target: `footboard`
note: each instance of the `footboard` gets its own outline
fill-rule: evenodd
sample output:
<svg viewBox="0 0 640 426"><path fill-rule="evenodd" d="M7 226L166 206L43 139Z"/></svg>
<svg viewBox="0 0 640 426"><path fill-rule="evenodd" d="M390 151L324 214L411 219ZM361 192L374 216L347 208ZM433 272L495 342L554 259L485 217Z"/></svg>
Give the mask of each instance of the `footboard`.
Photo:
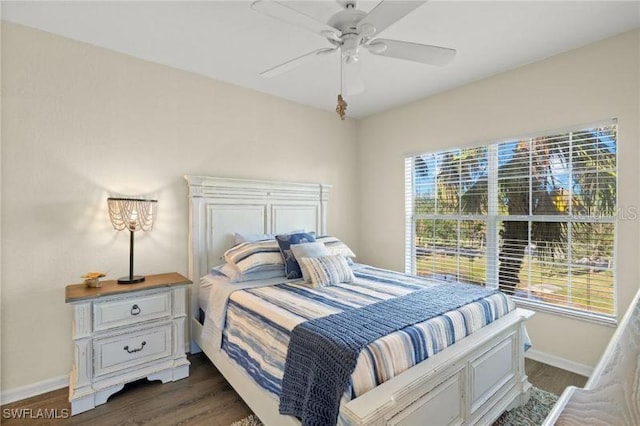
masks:
<svg viewBox="0 0 640 426"><path fill-rule="evenodd" d="M460 341L450 348L417 365L411 369L344 405L341 411L341 419L345 424L362 425L424 425L426 420L430 424L446 425L455 424L490 424L506 410L527 402L530 388L524 369L524 321L533 315L532 311L517 308L515 311Z"/></svg>
<svg viewBox="0 0 640 426"><path fill-rule="evenodd" d="M427 418L429 424L447 425L466 424L490 424L506 410L522 405L528 400L530 387L524 368L524 323L535 313L519 308L401 374L342 406L339 418L339 424L356 425L424 425ZM222 352L201 337L202 327L196 319L192 320L192 335L194 339L260 420L267 426L300 425L295 417L279 415L277 398L260 387L238 366Z"/></svg>

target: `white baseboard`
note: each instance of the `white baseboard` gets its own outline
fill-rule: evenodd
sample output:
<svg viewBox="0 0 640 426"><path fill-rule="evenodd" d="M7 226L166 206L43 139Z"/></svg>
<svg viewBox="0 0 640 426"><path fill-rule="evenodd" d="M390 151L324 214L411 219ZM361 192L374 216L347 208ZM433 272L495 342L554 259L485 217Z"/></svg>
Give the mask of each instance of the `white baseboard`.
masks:
<svg viewBox="0 0 640 426"><path fill-rule="evenodd" d="M589 377L593 371L593 367L582 364L553 355L533 349L529 349L525 354L525 357L543 363L562 369L584 376Z"/></svg>
<svg viewBox="0 0 640 426"><path fill-rule="evenodd" d="M42 381L16 388L7 390L0 393L0 405L3 405L35 396L41 395L41 394L67 387L69 383L69 375L66 375Z"/></svg>

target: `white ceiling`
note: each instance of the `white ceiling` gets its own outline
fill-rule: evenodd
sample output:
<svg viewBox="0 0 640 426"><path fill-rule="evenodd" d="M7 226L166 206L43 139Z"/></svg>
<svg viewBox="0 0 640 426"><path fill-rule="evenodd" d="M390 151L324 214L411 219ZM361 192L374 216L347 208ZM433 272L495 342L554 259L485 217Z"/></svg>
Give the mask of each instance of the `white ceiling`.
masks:
<svg viewBox="0 0 640 426"><path fill-rule="evenodd" d="M339 64L337 55L319 57L285 74L269 79L259 77L261 71L297 56L328 45L327 41L312 33L257 13L249 7L251 1L140 1L86 2L82 1L2 2L2 19L36 28L162 64L193 72L326 110L334 110L339 89ZM454 48L459 52L451 65L441 68L363 53L360 62L365 91L349 96L347 87L348 116L358 118L459 86L618 34L640 26L640 1L444 1L432 0L383 31L383 37ZM285 2L291 6L324 22L341 7L335 0ZM378 2L361 0L357 6L368 11Z"/></svg>

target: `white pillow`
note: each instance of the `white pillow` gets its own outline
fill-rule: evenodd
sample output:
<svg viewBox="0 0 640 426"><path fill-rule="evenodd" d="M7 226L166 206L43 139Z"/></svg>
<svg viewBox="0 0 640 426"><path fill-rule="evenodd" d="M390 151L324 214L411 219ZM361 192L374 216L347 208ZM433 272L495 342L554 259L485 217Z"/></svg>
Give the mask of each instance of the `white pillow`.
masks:
<svg viewBox="0 0 640 426"><path fill-rule="evenodd" d="M327 236L316 237L316 241L323 242L328 249L331 254L338 255L338 254L346 257L350 259L356 257L355 253L343 242L335 237Z"/></svg>
<svg viewBox="0 0 640 426"><path fill-rule="evenodd" d="M354 275L344 256L340 255L330 255L318 257L303 257L299 260L307 269L314 287L326 286L341 283L347 283L355 280Z"/></svg>
<svg viewBox="0 0 640 426"><path fill-rule="evenodd" d="M264 234L253 234L237 233L237 231L234 235L235 244L238 244L246 242L255 242L275 239L276 233ZM296 233L305 232L304 230L294 230L289 233Z"/></svg>
<svg viewBox="0 0 640 426"><path fill-rule="evenodd" d="M224 263L226 264L212 268L211 273L214 275L222 275L227 277L231 283L240 283L250 281L280 277L285 279L284 266L282 265L273 265L270 267L265 267L259 270L253 272L243 273L234 265L230 263Z"/></svg>
<svg viewBox="0 0 640 426"><path fill-rule="evenodd" d="M304 264L300 263L300 259L304 257L314 258L315 257L326 256L331 254L323 242L312 242L310 243L304 243L291 245L290 248L295 258L300 265L301 270L304 281L308 283L312 281L307 268Z"/></svg>
<svg viewBox="0 0 640 426"><path fill-rule="evenodd" d="M249 234L235 233L234 236L235 244L238 244L246 242L254 242L266 240L273 239L275 238L275 234Z"/></svg>

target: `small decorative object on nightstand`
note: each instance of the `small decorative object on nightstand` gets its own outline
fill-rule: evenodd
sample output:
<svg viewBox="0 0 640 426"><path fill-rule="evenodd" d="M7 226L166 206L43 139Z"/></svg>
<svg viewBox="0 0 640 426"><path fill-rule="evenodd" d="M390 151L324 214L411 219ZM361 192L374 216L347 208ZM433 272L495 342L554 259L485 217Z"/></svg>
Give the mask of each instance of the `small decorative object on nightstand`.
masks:
<svg viewBox="0 0 640 426"><path fill-rule="evenodd" d="M82 278L84 278L84 282L86 286L91 287L101 287L102 282L101 284L100 278L104 277L107 275L105 273L101 272L90 272L83 275Z"/></svg>
<svg viewBox="0 0 640 426"><path fill-rule="evenodd" d="M126 383L143 378L150 380L160 380L164 383L181 379L189 375L189 362L186 358L185 348L186 302L187 288L192 282L177 272L146 276L145 282L121 287L115 280L103 281L101 287L88 287L85 283L66 286L65 301L73 305L74 315L72 334L74 345L74 359L69 381L69 397L72 415L86 411L106 402L109 396L123 388Z"/></svg>

